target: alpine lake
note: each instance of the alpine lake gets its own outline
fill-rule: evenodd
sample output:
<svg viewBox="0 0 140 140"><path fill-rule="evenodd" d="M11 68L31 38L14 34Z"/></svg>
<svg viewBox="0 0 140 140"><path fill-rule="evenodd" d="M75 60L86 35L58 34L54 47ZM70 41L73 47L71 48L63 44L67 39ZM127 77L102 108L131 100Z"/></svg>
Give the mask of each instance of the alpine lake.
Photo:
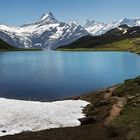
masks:
<svg viewBox="0 0 140 140"><path fill-rule="evenodd" d="M88 52L60 51L15 51L9 52L0 52L0 97L5 98L18 99L29 100L50 101L75 96L94 91L120 83L127 79L133 78L140 75L140 59L139 55L133 53L125 52Z"/></svg>

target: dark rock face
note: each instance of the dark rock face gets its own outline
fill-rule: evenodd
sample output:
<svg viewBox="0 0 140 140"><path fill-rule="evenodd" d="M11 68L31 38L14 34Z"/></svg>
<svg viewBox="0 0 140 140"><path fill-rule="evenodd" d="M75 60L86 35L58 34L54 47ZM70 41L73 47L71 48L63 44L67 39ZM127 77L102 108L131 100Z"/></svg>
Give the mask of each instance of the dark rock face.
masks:
<svg viewBox="0 0 140 140"><path fill-rule="evenodd" d="M6 50L10 49L14 49L16 48L11 45L7 43L1 39L0 40L0 50Z"/></svg>
<svg viewBox="0 0 140 140"><path fill-rule="evenodd" d="M88 117L84 118L78 120L82 123L80 124L83 125L92 124L96 122L96 119L92 117Z"/></svg>

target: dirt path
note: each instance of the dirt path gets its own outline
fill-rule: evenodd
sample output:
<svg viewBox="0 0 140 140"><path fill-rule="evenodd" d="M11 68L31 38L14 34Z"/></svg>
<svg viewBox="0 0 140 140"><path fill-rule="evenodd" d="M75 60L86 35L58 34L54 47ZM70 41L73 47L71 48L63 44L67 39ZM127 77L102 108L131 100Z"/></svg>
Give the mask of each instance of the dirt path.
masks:
<svg viewBox="0 0 140 140"><path fill-rule="evenodd" d="M105 119L104 124L104 126L108 126L114 119L120 115L120 113L127 101L127 98L125 97L115 97L113 98L117 100L118 101L114 104L113 104L109 113L109 116Z"/></svg>
<svg viewBox="0 0 140 140"><path fill-rule="evenodd" d="M106 126L108 126L113 120L114 119L120 115L120 113L122 110L127 101L127 98L125 97L120 97L112 96L112 93L118 86L119 85L115 86L109 88L104 91L104 100L114 100L115 102L111 107L110 112L109 110L109 114L107 118L105 118L103 125Z"/></svg>
<svg viewBox="0 0 140 140"><path fill-rule="evenodd" d="M114 86L109 88L108 88L104 94L104 99L107 99L111 97L112 96L112 92L119 86Z"/></svg>

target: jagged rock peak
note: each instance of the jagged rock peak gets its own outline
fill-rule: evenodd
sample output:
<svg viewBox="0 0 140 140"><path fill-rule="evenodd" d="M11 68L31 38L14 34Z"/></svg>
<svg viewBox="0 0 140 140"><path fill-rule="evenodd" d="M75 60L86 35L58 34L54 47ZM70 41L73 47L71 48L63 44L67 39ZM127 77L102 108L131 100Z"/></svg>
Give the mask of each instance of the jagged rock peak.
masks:
<svg viewBox="0 0 140 140"><path fill-rule="evenodd" d="M54 13L48 12L45 13L41 16L40 21L44 21L44 20L48 22L58 22L53 14Z"/></svg>

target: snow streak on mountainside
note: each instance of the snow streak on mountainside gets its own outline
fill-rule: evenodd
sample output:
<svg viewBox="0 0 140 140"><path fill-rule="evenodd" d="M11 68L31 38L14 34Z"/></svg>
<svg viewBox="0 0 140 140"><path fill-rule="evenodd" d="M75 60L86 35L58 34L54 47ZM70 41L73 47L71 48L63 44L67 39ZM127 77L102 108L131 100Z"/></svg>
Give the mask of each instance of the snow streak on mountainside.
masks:
<svg viewBox="0 0 140 140"><path fill-rule="evenodd" d="M1 24L0 25L0 38L10 44L14 46L22 48L22 47L27 48L35 47L36 48L42 48L53 49L59 46L68 44L80 38L81 37L89 34L82 26L77 24L78 23L72 22L67 24L62 22L60 22L56 19L55 18L53 14L49 12L48 12L42 16L41 19L36 22L28 24L23 25L19 27L13 27Z"/></svg>
<svg viewBox="0 0 140 140"><path fill-rule="evenodd" d="M100 35L106 33L108 31L121 25L124 25L125 24L132 27L133 26L140 26L140 19L129 19L125 18L119 21L115 22L113 22L105 23L93 21L89 20L89 19L85 22L84 27L87 31L93 35Z"/></svg>

